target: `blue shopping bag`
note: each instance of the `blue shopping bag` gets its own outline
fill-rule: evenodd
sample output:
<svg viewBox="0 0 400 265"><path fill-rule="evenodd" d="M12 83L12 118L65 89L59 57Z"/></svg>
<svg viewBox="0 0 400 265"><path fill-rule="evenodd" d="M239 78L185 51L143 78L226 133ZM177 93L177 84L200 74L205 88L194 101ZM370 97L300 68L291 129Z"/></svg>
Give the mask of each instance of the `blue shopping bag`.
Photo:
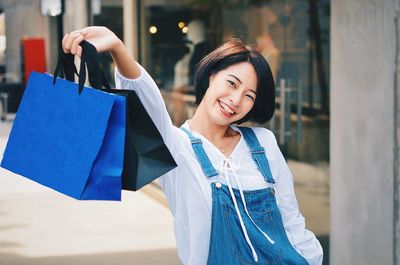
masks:
<svg viewBox="0 0 400 265"><path fill-rule="evenodd" d="M13 125L0 167L2 167L76 199L85 200L121 200L121 175L123 167L126 114L124 97L87 87L81 88L75 83L58 78L53 86L53 76L33 72L30 77Z"/></svg>

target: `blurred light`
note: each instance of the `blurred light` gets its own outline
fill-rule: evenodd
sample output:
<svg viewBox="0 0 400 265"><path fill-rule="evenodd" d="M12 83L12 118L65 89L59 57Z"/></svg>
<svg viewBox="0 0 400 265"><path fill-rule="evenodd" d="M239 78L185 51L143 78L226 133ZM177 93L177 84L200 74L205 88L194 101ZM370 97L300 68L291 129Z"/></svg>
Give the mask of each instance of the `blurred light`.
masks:
<svg viewBox="0 0 400 265"><path fill-rule="evenodd" d="M62 14L63 12L62 5L62 1L60 0L41 0L40 3L40 9L41 15L46 16L57 16Z"/></svg>
<svg viewBox="0 0 400 265"><path fill-rule="evenodd" d="M90 0L92 1L91 5L92 11L92 15L100 15L101 13L101 0Z"/></svg>
<svg viewBox="0 0 400 265"><path fill-rule="evenodd" d="M188 27L186 26L182 28L182 33L186 34L188 31Z"/></svg>
<svg viewBox="0 0 400 265"><path fill-rule="evenodd" d="M49 9L48 12L48 16L59 16L57 15L61 14L61 9Z"/></svg>
<svg viewBox="0 0 400 265"><path fill-rule="evenodd" d="M6 36L4 35L0 35L0 56L1 58L1 54L5 52L6 48Z"/></svg>
<svg viewBox="0 0 400 265"><path fill-rule="evenodd" d="M180 21L178 24L178 27L181 29L183 29L185 26L186 25L185 22Z"/></svg>
<svg viewBox="0 0 400 265"><path fill-rule="evenodd" d="M152 26L149 28L149 32L152 34L156 34L158 30L156 26Z"/></svg>

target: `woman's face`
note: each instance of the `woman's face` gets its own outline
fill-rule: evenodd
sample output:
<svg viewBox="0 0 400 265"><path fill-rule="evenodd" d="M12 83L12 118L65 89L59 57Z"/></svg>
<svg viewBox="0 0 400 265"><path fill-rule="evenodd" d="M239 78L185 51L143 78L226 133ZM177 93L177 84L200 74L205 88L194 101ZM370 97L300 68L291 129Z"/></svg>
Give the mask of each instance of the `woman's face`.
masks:
<svg viewBox="0 0 400 265"><path fill-rule="evenodd" d="M230 66L210 76L209 87L201 103L205 104L205 110L209 118L216 124L222 126L226 126L235 122L243 118L253 107L257 94L257 76L253 66L248 62L242 62Z"/></svg>

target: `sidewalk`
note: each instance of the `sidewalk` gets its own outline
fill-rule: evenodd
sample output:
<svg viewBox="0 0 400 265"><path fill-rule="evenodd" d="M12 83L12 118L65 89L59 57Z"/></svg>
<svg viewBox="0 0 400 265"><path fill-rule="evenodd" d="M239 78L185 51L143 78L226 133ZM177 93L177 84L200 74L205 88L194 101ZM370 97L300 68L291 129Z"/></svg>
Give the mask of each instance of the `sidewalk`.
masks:
<svg viewBox="0 0 400 265"><path fill-rule="evenodd" d="M176 251L173 229L172 216L168 208L146 195L151 187L147 191L131 192L123 192L122 202L78 201L58 193L27 179L0 168L0 265L71 264L82 264L149 265L157 264L176 265L180 264ZM0 122L0 160L2 155L11 126L10 122Z"/></svg>
<svg viewBox="0 0 400 265"><path fill-rule="evenodd" d="M325 163L321 163L316 165L312 165L290 160L289 159L288 164L293 174L296 195L300 210L306 221L306 228L314 232L322 246L324 253L323 265L329 265L329 255L330 219L330 205L329 201L330 197L329 192L329 165Z"/></svg>
<svg viewBox="0 0 400 265"><path fill-rule="evenodd" d="M307 228L315 233L316 235L325 236L329 235L330 221L329 186L329 166L325 163L321 163L316 165L312 165L291 160L289 160L288 164L293 176L295 186L295 190L300 210L305 218Z"/></svg>

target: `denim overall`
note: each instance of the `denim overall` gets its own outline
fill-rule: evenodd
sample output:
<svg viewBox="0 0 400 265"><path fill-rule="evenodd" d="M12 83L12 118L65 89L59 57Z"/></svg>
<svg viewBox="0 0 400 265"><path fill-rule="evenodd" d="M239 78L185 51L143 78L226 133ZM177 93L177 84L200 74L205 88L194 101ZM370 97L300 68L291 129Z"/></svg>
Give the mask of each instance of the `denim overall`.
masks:
<svg viewBox="0 0 400 265"><path fill-rule="evenodd" d="M292 246L287 237L276 201L274 188L272 187L275 182L272 176L264 150L252 129L244 127L238 127L251 151L252 156L269 187L264 189L249 191L243 191L239 185L239 189L232 189L229 178L226 178L227 185L216 182L211 183L212 195L212 211L211 230L208 265L237 265L244 264L249 265L296 264L309 264ZM195 154L205 175L209 178L219 174L212 165L202 146L201 140L194 137L192 133L185 128L180 127L189 136Z"/></svg>

